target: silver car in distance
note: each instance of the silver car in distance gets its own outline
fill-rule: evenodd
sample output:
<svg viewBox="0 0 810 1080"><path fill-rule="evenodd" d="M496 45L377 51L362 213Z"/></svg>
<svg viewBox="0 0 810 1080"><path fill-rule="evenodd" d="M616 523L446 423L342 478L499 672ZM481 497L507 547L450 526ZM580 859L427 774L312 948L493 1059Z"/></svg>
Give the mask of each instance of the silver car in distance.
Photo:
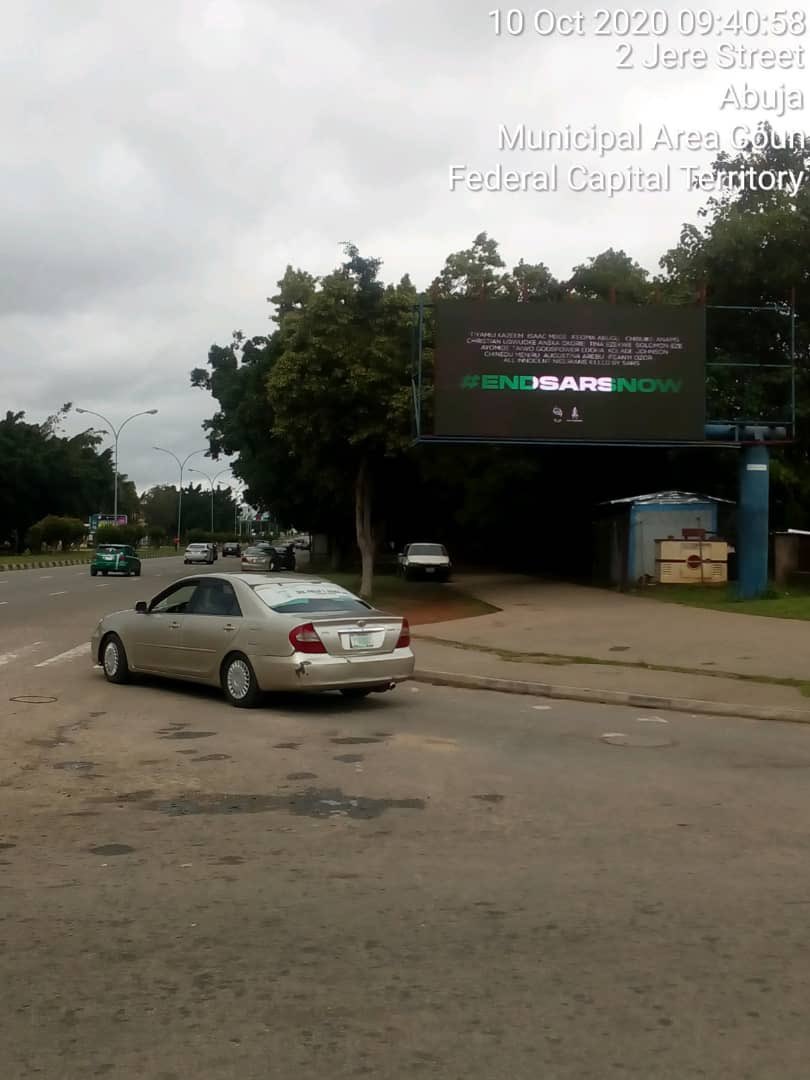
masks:
<svg viewBox="0 0 810 1080"><path fill-rule="evenodd" d="M388 690L412 675L415 663L407 619L382 613L340 586L318 578L284 574L208 574L178 580L148 602L138 602L133 610L120 611L103 617L91 637L91 655L111 683L126 683L132 674L146 673L220 686L229 702L238 707L254 707L265 691L340 691L352 699Z"/></svg>

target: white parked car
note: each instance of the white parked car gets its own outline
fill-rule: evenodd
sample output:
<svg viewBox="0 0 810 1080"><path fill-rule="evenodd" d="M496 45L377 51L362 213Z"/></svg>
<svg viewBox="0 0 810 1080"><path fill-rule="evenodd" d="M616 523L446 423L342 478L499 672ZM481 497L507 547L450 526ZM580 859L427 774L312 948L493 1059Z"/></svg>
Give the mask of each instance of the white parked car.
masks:
<svg viewBox="0 0 810 1080"><path fill-rule="evenodd" d="M184 564L199 563L213 564L215 557L213 545L206 543L193 543L188 546L184 554Z"/></svg>
<svg viewBox="0 0 810 1080"><path fill-rule="evenodd" d="M448 553L444 545L433 543L413 543L408 545L398 558L400 572L406 579L421 578L431 578L435 580L448 581L451 574L451 561Z"/></svg>

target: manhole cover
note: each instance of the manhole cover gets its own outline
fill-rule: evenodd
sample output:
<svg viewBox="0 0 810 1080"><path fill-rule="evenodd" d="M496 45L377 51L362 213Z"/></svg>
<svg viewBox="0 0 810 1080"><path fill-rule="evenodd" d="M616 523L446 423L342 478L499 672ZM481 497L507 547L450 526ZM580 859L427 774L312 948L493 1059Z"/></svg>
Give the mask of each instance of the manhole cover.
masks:
<svg viewBox="0 0 810 1080"><path fill-rule="evenodd" d="M45 703L53 703L57 701L56 697L36 695L22 695L14 697L9 700L16 702L36 704Z"/></svg>

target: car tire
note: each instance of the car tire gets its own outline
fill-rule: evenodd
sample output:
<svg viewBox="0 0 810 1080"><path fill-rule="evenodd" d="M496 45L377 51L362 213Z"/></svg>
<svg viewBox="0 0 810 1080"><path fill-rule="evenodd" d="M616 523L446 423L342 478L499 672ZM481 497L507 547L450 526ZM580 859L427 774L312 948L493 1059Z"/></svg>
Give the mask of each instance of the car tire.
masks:
<svg viewBox="0 0 810 1080"><path fill-rule="evenodd" d="M98 571L96 567L91 567L90 570L90 575L94 577L97 576Z"/></svg>
<svg viewBox="0 0 810 1080"><path fill-rule="evenodd" d="M134 575L137 577L141 577L141 568L139 565L138 568L134 571Z"/></svg>
<svg viewBox="0 0 810 1080"><path fill-rule="evenodd" d="M104 570L102 572L102 576L108 576L108 571Z"/></svg>
<svg viewBox="0 0 810 1080"><path fill-rule="evenodd" d="M184 565L188 565L189 564L189 560L188 559L184 559Z"/></svg>
<svg viewBox="0 0 810 1080"><path fill-rule="evenodd" d="M221 684L223 692L228 702L232 705L239 708L253 708L259 703L261 692L252 666L246 656L240 653L233 653L223 662L221 674Z"/></svg>
<svg viewBox="0 0 810 1080"><path fill-rule="evenodd" d="M352 700L359 700L365 698L371 694L372 690L368 688L361 688L356 687L352 688L346 688L341 690L340 693L345 697Z"/></svg>
<svg viewBox="0 0 810 1080"><path fill-rule="evenodd" d="M119 636L114 633L110 633L103 639L100 649L100 661L105 676L108 681L119 685L127 683L130 679L130 673L125 648Z"/></svg>

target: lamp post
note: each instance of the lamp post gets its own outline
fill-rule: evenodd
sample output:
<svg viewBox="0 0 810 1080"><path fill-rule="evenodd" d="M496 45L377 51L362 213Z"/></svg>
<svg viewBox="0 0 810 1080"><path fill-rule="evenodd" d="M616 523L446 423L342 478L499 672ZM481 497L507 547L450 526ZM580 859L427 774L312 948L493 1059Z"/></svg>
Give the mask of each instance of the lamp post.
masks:
<svg viewBox="0 0 810 1080"><path fill-rule="evenodd" d="M225 473L231 470L229 466L215 475L213 479L204 472L190 467L189 472L193 472L203 476L208 480L211 488L211 497L210 528L212 535L214 531L214 482Z"/></svg>
<svg viewBox="0 0 810 1080"><path fill-rule="evenodd" d="M97 412L77 407L76 413L91 415L99 418L107 425L114 438L114 524L117 524L118 514L118 447L119 437L123 427L133 419L142 415L157 415L158 409L151 409L135 413L126 418L116 430L114 426L108 418Z"/></svg>
<svg viewBox="0 0 810 1080"><path fill-rule="evenodd" d="M206 448L201 449L192 452L181 462L174 452L154 445L153 449L157 451L167 453L176 461L179 468L178 504L177 525L177 544L179 548L181 534L182 508L182 496L183 474L186 465L190 458L200 453L204 453Z"/></svg>

